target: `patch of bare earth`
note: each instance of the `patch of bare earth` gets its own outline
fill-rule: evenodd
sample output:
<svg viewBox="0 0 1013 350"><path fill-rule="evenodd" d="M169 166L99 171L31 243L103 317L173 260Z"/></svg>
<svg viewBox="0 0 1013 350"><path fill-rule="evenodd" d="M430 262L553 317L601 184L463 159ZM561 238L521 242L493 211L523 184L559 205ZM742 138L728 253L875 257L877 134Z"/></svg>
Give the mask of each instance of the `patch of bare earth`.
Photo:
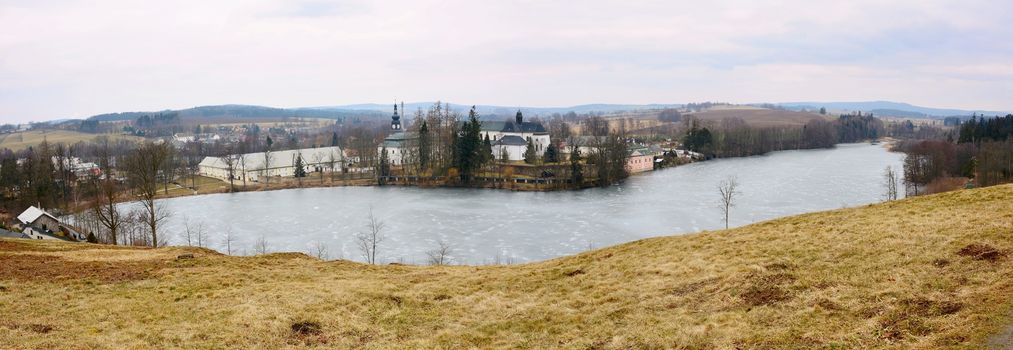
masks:
<svg viewBox="0 0 1013 350"><path fill-rule="evenodd" d="M8 254L1 257L4 263L0 265L0 280L39 281L93 279L105 283L112 283L146 279L152 277L154 271L162 267L163 263L158 261L141 261L121 262L99 261L73 261L54 256L27 254Z"/></svg>
<svg viewBox="0 0 1013 350"><path fill-rule="evenodd" d="M976 260L980 260L994 262L1006 257L1007 253L992 246L985 244L970 244L959 250L957 254L961 256L970 257Z"/></svg>

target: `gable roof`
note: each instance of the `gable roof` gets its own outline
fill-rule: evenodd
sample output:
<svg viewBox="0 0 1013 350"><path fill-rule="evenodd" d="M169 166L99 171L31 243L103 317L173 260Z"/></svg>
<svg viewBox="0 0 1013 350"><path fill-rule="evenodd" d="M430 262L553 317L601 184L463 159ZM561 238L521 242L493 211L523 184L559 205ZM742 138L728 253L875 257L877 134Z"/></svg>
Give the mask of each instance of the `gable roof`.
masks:
<svg viewBox="0 0 1013 350"><path fill-rule="evenodd" d="M269 168L278 168L295 166L295 157L300 153L304 162L314 162L318 159L326 162L329 158L332 150L336 158L340 158L343 154L340 147L335 146L333 147L324 147L271 152ZM247 171L255 171L264 169L264 152L239 155L245 157ZM220 157L206 157L201 161L200 166L205 166L215 168L227 168L226 162ZM233 165L238 169L242 169L238 162Z"/></svg>
<svg viewBox="0 0 1013 350"><path fill-rule="evenodd" d="M518 136L513 135L509 135L503 137L496 141L496 145L505 145L524 146L528 143L522 138Z"/></svg>
<svg viewBox="0 0 1013 350"><path fill-rule="evenodd" d="M16 218L24 224L30 224L36 221L40 217L44 215L48 216L54 220L59 221L56 217L32 205Z"/></svg>
<svg viewBox="0 0 1013 350"><path fill-rule="evenodd" d="M493 121L483 121L481 124L481 131L495 131L507 133L548 133L541 123L533 122L527 122L517 123L514 121L503 121L499 122Z"/></svg>

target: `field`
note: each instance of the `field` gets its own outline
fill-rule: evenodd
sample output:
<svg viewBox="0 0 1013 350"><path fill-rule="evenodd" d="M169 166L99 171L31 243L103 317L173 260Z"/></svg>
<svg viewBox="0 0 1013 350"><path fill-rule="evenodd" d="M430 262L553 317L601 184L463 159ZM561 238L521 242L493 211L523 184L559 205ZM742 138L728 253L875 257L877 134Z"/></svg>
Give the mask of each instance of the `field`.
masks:
<svg viewBox="0 0 1013 350"><path fill-rule="evenodd" d="M60 143L71 144L83 141L91 141L100 136L106 136L112 139L129 139L137 141L144 140L139 137L117 134L93 134L64 130L33 130L31 131L20 132L9 134L0 134L0 149L7 148L15 151L25 149L31 146L35 146L45 140L52 144Z"/></svg>
<svg viewBox="0 0 1013 350"><path fill-rule="evenodd" d="M231 348L254 349L293 348L543 348L606 349L667 348L698 349L938 349L1008 348L1013 345L1013 329L1009 329L1013 302L1013 185L926 196L881 204L788 217L729 230L647 239L544 262L509 266L374 266L346 261L322 261L295 252L249 257L230 257L199 248L137 248L0 239L0 348Z"/></svg>
<svg viewBox="0 0 1013 350"><path fill-rule="evenodd" d="M826 116L813 113L766 109L751 107L740 107L736 108L716 108L700 112L691 113L689 114L702 120L719 122L724 119L729 118L742 118L749 126L760 127L791 126L800 126L814 119L826 118Z"/></svg>

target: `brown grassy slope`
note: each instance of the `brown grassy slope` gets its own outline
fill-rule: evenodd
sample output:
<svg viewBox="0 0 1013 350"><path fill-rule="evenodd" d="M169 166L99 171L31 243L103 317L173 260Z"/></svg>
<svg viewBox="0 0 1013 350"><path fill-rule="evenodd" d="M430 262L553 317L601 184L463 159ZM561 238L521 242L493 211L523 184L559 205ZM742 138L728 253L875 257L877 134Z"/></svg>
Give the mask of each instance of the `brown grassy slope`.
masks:
<svg viewBox="0 0 1013 350"><path fill-rule="evenodd" d="M992 188L953 192L870 206L789 217L725 231L648 239L545 262L515 266L455 267L370 266L349 262L323 262L298 254L275 254L257 257L230 257L192 248L128 249L92 245L5 240L0 243L0 348L351 348L808 348L979 348L1008 323L1013 301L1013 184ZM183 252L196 253L196 259L175 260Z"/></svg>
<svg viewBox="0 0 1013 350"><path fill-rule="evenodd" d="M726 109L713 109L700 112L689 113L694 117L707 121L721 122L725 118L740 118L745 121L749 126L757 127L801 126L814 119L826 118L827 117L814 113L766 109L756 108L730 108Z"/></svg>
<svg viewBox="0 0 1013 350"><path fill-rule="evenodd" d="M144 140L143 138L134 136L118 134L95 134L64 130L34 130L8 134L0 134L0 149L4 148L8 148L16 151L25 149L31 146L36 146L46 140L52 145L58 143L73 144L82 141L91 141L100 136L106 136L113 140L124 139L136 141Z"/></svg>

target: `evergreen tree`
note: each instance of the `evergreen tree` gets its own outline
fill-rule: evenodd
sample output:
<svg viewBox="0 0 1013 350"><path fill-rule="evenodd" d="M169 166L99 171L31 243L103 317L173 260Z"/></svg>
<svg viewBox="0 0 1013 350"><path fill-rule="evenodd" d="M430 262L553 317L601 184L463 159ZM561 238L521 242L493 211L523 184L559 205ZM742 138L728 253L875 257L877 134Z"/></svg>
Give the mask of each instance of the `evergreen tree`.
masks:
<svg viewBox="0 0 1013 350"><path fill-rule="evenodd" d="M378 183L380 185L384 185L386 182L386 177L391 175L390 164L388 151L384 145L380 151L379 162L377 169Z"/></svg>
<svg viewBox="0 0 1013 350"><path fill-rule="evenodd" d="M93 232L92 232L88 234L86 240L89 243L98 243L97 237L95 236Z"/></svg>
<svg viewBox="0 0 1013 350"><path fill-rule="evenodd" d="M492 144L488 134L486 134L482 146L482 163L487 164L495 159L493 153L492 148Z"/></svg>
<svg viewBox="0 0 1013 350"><path fill-rule="evenodd" d="M464 123L459 137L455 138L455 162L461 178L465 182L469 182L473 173L481 167L481 161L483 156L481 152L482 144L480 128L481 124L477 117L474 105L469 113L469 120Z"/></svg>
<svg viewBox="0 0 1013 350"><path fill-rule="evenodd" d="M573 146L571 149L570 161L571 179L575 187L580 187L583 182L583 168L580 162L582 158L581 152L579 147Z"/></svg>
<svg viewBox="0 0 1013 350"><path fill-rule="evenodd" d="M528 139L528 141L524 156L525 163L529 164L533 164L537 162L537 154L532 139Z"/></svg>
<svg viewBox="0 0 1013 350"><path fill-rule="evenodd" d="M544 158L543 158L546 163L559 163L559 154L557 146L554 143L550 143L547 147L544 153Z"/></svg>
<svg viewBox="0 0 1013 350"><path fill-rule="evenodd" d="M418 142L419 148L418 152L419 164L420 169L424 171L428 168L430 161L430 156L432 152L431 141L429 130L427 122L423 119L418 132Z"/></svg>
<svg viewBox="0 0 1013 350"><path fill-rule="evenodd" d="M295 177L300 178L304 177L306 176L306 172L304 164L302 158L301 154L297 154L295 161Z"/></svg>
<svg viewBox="0 0 1013 350"><path fill-rule="evenodd" d="M335 147L338 146L338 136L336 132L333 132L332 134L331 143L331 147Z"/></svg>

